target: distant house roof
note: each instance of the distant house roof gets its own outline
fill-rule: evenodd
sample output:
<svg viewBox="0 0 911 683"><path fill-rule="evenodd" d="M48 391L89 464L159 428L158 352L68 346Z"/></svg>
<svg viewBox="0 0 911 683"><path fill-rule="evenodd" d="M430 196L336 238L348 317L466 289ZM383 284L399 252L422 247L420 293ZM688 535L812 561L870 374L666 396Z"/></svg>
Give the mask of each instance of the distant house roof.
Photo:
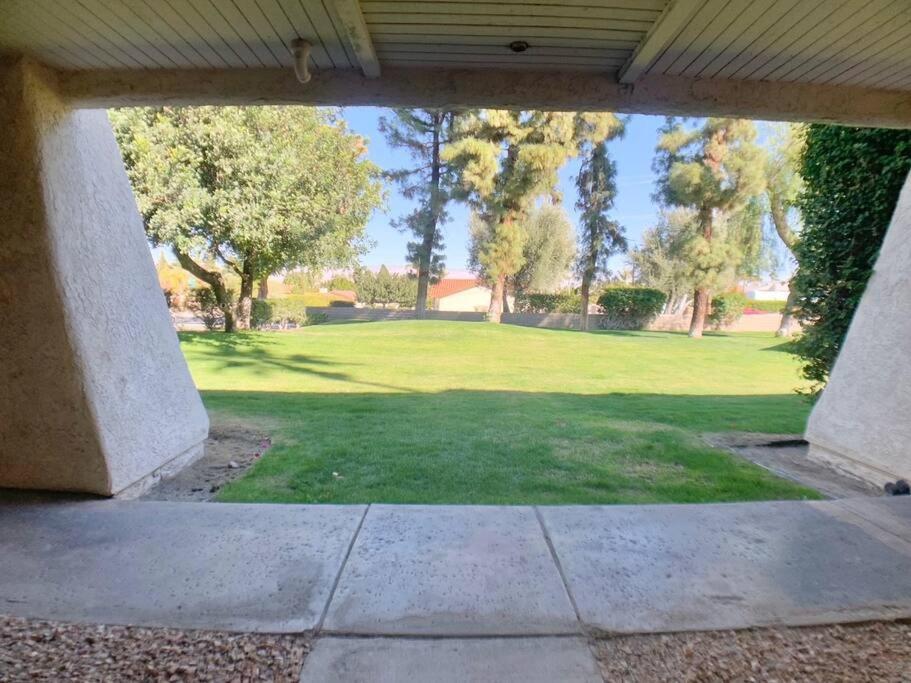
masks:
<svg viewBox="0 0 911 683"><path fill-rule="evenodd" d="M476 278L448 278L430 286L429 297L432 300L441 299L477 287L485 285Z"/></svg>
<svg viewBox="0 0 911 683"><path fill-rule="evenodd" d="M357 299L355 291L351 290L330 290L328 293L330 297L334 297L334 298L353 302Z"/></svg>

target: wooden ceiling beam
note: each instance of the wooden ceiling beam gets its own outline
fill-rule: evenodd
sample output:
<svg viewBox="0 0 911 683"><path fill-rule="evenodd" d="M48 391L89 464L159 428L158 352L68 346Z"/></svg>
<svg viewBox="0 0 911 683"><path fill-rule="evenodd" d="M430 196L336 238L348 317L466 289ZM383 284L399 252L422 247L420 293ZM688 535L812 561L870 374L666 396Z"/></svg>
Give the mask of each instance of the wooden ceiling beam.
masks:
<svg viewBox="0 0 911 683"><path fill-rule="evenodd" d="M328 4L333 7L337 17L341 24L344 34L356 56L365 77L374 79L379 77L381 73L379 60L366 23L363 16L358 0L335 0Z"/></svg>
<svg viewBox="0 0 911 683"><path fill-rule="evenodd" d="M635 50L629 59L619 72L619 82L630 84L638 80L663 53L677 35L687 24L704 3L696 0L671 0L667 6Z"/></svg>
<svg viewBox="0 0 911 683"><path fill-rule="evenodd" d="M78 108L130 106L249 104L290 104L355 106L542 109L568 111L577 110L691 116L733 116L768 120L809 121L911 129L911 92L854 87L782 82L717 80L645 74L634 85L619 83L615 75L596 72L386 67L382 79L371 79L353 70L319 71L306 86L301 86L289 69L161 70L111 70L56 72L60 93Z"/></svg>

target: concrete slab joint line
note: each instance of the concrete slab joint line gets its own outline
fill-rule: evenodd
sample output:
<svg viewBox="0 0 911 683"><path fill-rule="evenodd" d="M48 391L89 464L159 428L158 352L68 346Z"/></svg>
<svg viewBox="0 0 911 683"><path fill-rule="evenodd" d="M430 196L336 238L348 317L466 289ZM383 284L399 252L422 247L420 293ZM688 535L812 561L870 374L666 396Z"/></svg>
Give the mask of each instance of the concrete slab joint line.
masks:
<svg viewBox="0 0 911 683"><path fill-rule="evenodd" d="M372 505L346 563L323 625L323 633L457 637L580 634L580 625L532 507L523 506L416 506Z"/></svg>
<svg viewBox="0 0 911 683"><path fill-rule="evenodd" d="M911 556L911 506L901 498L868 498L866 499L843 499L836 501L833 507L844 511L846 521L855 524L883 542Z"/></svg>
<svg viewBox="0 0 911 683"><path fill-rule="evenodd" d="M568 583L558 555L553 545L552 540L540 511L539 506L534 506L534 511L556 568L559 574L568 598L572 606L577 619L584 628L585 625L582 619L577 603Z"/></svg>
<svg viewBox="0 0 911 683"><path fill-rule="evenodd" d="M365 508L362 515L348 545L346 552L337 572L331 588L325 605L315 630L317 634L321 631L327 614L329 610L343 572L350 556L352 550L371 506L369 503Z"/></svg>

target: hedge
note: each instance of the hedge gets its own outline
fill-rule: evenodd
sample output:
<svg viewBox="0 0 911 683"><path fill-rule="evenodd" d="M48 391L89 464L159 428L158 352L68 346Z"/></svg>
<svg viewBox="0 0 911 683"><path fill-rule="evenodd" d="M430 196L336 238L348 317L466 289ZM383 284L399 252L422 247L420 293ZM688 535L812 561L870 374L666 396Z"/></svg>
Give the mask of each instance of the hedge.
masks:
<svg viewBox="0 0 911 683"><path fill-rule="evenodd" d="M290 297L281 299L265 300L254 299L251 314L251 328L260 329L271 326L283 328L318 324L326 320L325 314L307 314L308 304L300 297Z"/></svg>
<svg viewBox="0 0 911 683"><path fill-rule="evenodd" d="M642 329L658 316L666 303L667 297L665 293L657 289L642 287L613 286L605 288L597 300L604 314L604 318L601 323L604 328Z"/></svg>
<svg viewBox="0 0 911 683"><path fill-rule="evenodd" d="M746 308L771 313L783 313L786 301L770 301L747 299Z"/></svg>
<svg viewBox="0 0 911 683"><path fill-rule="evenodd" d="M516 301L517 312L528 313L579 313L581 309L581 294L569 291L554 293L532 293L519 296Z"/></svg>
<svg viewBox="0 0 911 683"><path fill-rule="evenodd" d="M730 325L737 321L743 314L745 308L749 302L745 295L739 292L727 292L714 297L711 302L711 312L709 316L709 321L716 330Z"/></svg>
<svg viewBox="0 0 911 683"><path fill-rule="evenodd" d="M812 124L807 127L805 149L800 162L800 172L804 181L804 189L798 200L803 226L795 251L798 267L795 282L798 299L796 307L804 332L794 346L804 361L803 374L814 383L817 390L825 383L866 285L911 166L911 130L857 128Z"/></svg>

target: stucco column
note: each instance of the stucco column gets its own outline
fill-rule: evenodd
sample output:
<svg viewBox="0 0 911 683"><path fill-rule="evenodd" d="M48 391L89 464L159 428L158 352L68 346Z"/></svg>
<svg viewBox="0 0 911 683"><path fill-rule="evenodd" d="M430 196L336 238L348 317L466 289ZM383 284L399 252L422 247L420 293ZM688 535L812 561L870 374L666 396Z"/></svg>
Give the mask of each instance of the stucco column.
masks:
<svg viewBox="0 0 911 683"><path fill-rule="evenodd" d="M0 59L0 487L80 491L107 495L135 493L157 477L181 466L199 455L209 427L207 417L182 356L157 279L133 195L105 111L69 109L57 94L53 73L22 59Z"/></svg>
<svg viewBox="0 0 911 683"><path fill-rule="evenodd" d="M872 275L855 314L828 384L810 416L806 436L810 444L810 457L825 461L879 485L900 478L911 479L911 175L906 181Z"/></svg>

